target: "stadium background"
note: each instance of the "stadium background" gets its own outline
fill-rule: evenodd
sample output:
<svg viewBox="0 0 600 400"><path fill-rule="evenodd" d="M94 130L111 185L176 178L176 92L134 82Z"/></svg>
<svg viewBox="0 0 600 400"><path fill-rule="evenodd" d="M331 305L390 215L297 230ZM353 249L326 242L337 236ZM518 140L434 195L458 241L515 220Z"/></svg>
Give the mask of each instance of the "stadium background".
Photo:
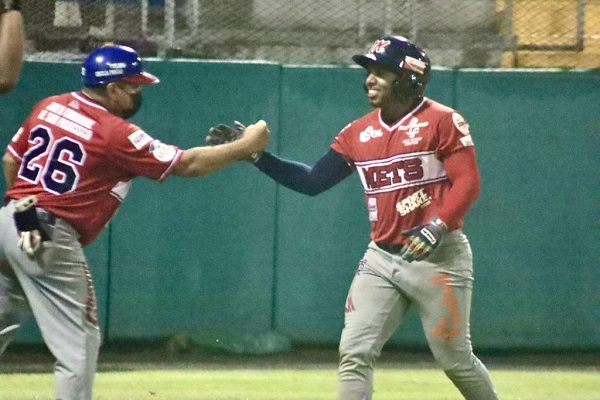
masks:
<svg viewBox="0 0 600 400"><path fill-rule="evenodd" d="M268 0L159 2L35 0L24 4L28 55L17 89L0 99L1 136L6 144L34 103L49 94L79 89L79 62L89 49L108 40L135 46L146 57L148 69L162 78L161 85L145 90L145 106L133 120L159 139L185 147L201 144L207 128L218 122L268 120L274 135L269 150L283 156L312 163L326 150L332 138L346 123L369 110L362 89L363 70L349 66L351 54L364 52L375 38L388 33L402 34L423 44L436 68L427 94L460 110L470 122L479 156L484 190L466 221L475 256L476 279L472 323L475 347L501 351L522 349L596 351L600 348L598 197L600 105L600 1L581 0L445 1L304 1L293 5ZM360 184L353 178L313 200L279 187L244 163L194 182L173 178L161 185L145 180L137 180L118 215L95 244L86 249L95 279L104 343L132 339L154 339L180 334L196 342L237 352L266 352L284 349L291 343L335 345L341 332L345 294L369 235ZM392 338L392 344L422 348L424 340L416 313ZM18 343L42 343L33 320L19 336Z"/></svg>

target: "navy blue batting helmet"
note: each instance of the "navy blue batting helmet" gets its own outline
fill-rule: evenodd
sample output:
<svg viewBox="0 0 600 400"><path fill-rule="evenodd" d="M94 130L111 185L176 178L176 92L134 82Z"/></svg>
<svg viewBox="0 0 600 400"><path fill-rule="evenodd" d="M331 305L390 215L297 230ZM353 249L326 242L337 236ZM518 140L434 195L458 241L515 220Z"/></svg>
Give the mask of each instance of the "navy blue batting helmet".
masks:
<svg viewBox="0 0 600 400"><path fill-rule="evenodd" d="M129 47L120 45L111 45L97 48L88 55L83 62L81 73L83 86L95 87L118 81L123 81L141 84L155 84L160 81L157 77L143 70L143 64L141 58L135 50Z"/></svg>
<svg viewBox="0 0 600 400"><path fill-rule="evenodd" d="M429 59L425 52L412 42L404 37L400 36L386 36L376 41L365 55L354 55L352 58L356 63L365 68L371 65L375 65L398 74L398 79L394 85L394 91L401 97L412 98L422 96L429 81L429 76L431 69L431 64Z"/></svg>

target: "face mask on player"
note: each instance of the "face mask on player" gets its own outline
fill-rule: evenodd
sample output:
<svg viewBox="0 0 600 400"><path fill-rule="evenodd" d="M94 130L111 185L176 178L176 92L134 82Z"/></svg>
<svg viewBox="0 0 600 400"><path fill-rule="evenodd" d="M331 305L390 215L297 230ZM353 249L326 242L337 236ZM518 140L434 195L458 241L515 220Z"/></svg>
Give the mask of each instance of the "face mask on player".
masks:
<svg viewBox="0 0 600 400"><path fill-rule="evenodd" d="M130 118L138 112L141 107L142 103L142 95L141 91L138 91L138 92L130 95L131 100L132 104L131 108L123 110L122 112L122 116L125 120L126 119Z"/></svg>

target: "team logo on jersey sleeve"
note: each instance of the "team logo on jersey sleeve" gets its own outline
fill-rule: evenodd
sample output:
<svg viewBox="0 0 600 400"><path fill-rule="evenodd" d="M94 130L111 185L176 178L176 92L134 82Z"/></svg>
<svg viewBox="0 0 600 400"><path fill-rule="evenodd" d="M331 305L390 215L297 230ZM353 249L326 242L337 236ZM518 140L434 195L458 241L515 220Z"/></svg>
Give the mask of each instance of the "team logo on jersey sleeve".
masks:
<svg viewBox="0 0 600 400"><path fill-rule="evenodd" d="M465 137L460 138L461 143L466 147L470 146L474 146L472 138L470 134L470 126L460 114L454 112L452 115L452 119L455 126Z"/></svg>
<svg viewBox="0 0 600 400"><path fill-rule="evenodd" d="M157 140L153 140L149 147L149 151L153 154L153 156L157 159L162 162L168 162L173 160L177 152L176 148L174 146L165 144Z"/></svg>
<svg viewBox="0 0 600 400"><path fill-rule="evenodd" d="M454 124L459 131L465 135L469 135L470 133L470 129L469 125L461 115L455 112L452 115L452 119Z"/></svg>

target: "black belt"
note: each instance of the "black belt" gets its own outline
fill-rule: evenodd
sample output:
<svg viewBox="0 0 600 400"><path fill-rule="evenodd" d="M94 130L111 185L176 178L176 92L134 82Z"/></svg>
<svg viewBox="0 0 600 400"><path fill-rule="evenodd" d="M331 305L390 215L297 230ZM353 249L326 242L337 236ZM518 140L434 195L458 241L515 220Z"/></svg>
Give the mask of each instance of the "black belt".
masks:
<svg viewBox="0 0 600 400"><path fill-rule="evenodd" d="M389 253L394 254L399 254L401 250L404 246L403 244L397 245L387 245L382 243L376 242L375 244L381 249Z"/></svg>
<svg viewBox="0 0 600 400"><path fill-rule="evenodd" d="M55 215L43 209L37 208L36 211L39 220L49 225L55 225L57 218Z"/></svg>

